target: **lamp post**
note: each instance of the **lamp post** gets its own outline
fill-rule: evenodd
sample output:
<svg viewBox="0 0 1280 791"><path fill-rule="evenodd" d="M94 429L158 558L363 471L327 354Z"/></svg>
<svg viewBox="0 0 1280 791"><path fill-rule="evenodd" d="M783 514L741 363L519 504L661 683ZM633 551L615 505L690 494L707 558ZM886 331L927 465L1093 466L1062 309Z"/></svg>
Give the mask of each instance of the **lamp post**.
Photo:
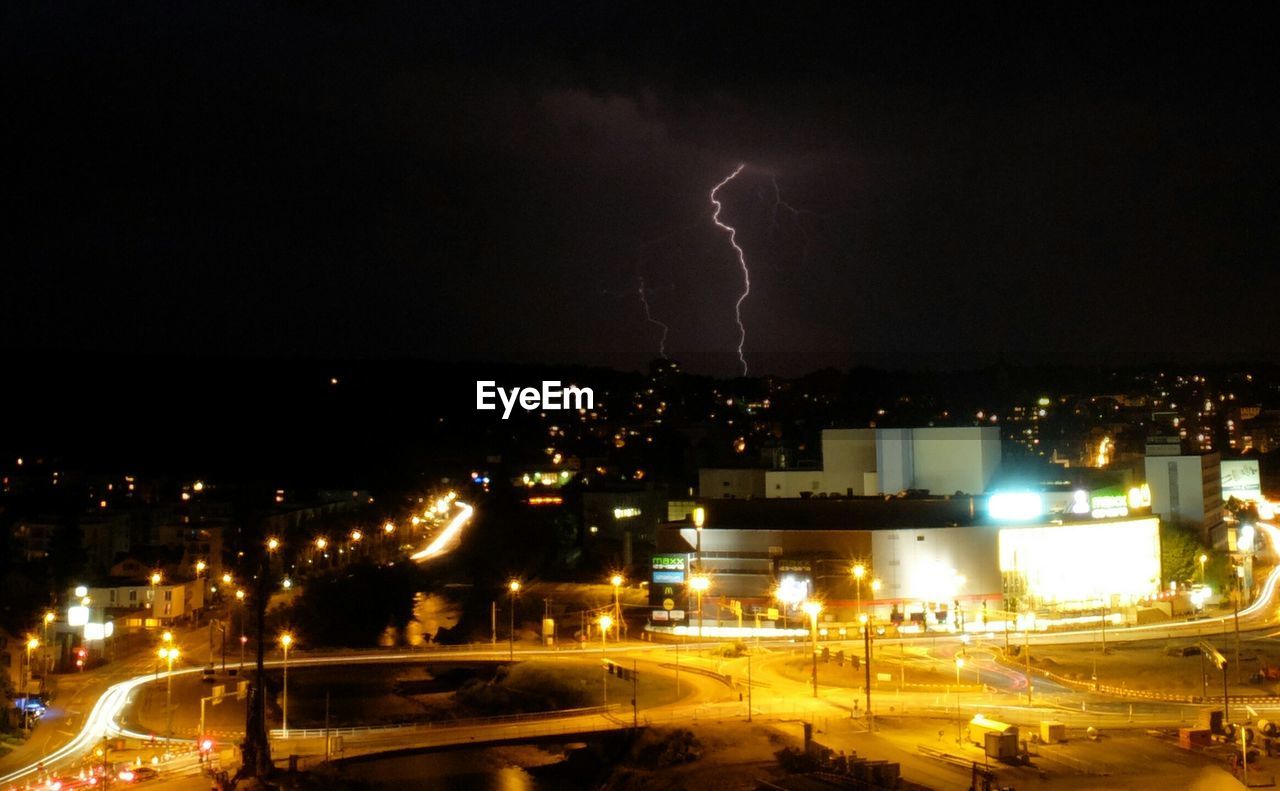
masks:
<svg viewBox="0 0 1280 791"><path fill-rule="evenodd" d="M862 610L861 597L861 587L862 581L866 573L866 567L860 563L852 566L851 573L856 583L857 599L857 614L861 615Z"/></svg>
<svg viewBox="0 0 1280 791"><path fill-rule="evenodd" d="M613 574L610 580L614 593L614 620L621 626L622 622L620 608L620 588L624 581L622 574Z"/></svg>
<svg viewBox="0 0 1280 791"><path fill-rule="evenodd" d="M279 641L283 650L283 680L282 703L282 730L284 738L288 738L287 708L288 699L287 696L288 691L287 687L288 679L288 658L289 650L294 640L292 633L285 632L280 636Z"/></svg>
<svg viewBox="0 0 1280 791"><path fill-rule="evenodd" d="M598 625L600 629L602 650L602 701L607 704L607 687L608 667L607 663L603 658L607 645L607 634L613 623L612 617L607 614L602 614L598 619Z"/></svg>
<svg viewBox="0 0 1280 791"><path fill-rule="evenodd" d="M1203 586L1206 580L1205 569L1208 558L1206 553L1201 553L1198 558L1198 561L1200 569L1200 581Z"/></svg>
<svg viewBox="0 0 1280 791"><path fill-rule="evenodd" d="M509 581L508 586L510 597L510 604L509 647L509 661L513 661L514 657L514 627L515 601L521 586L519 580L513 579Z"/></svg>
<svg viewBox="0 0 1280 791"><path fill-rule="evenodd" d="M697 569L700 573L702 569L701 547L702 543L702 533L705 522L705 509L700 506L694 509L693 514L693 519L696 531L696 549Z"/></svg>
<svg viewBox="0 0 1280 791"><path fill-rule="evenodd" d="M961 655L957 654L955 658L956 683L958 686L961 682L960 673L965 663L965 658Z"/></svg>
<svg viewBox="0 0 1280 791"><path fill-rule="evenodd" d="M56 618L54 611L48 611L44 614L43 621L43 641L45 648L44 657L45 657L43 673L47 676L52 665L52 655L49 648L49 626Z"/></svg>
<svg viewBox="0 0 1280 791"><path fill-rule="evenodd" d="M815 600L806 600L802 606L803 611L809 616L810 622L812 658L812 683L814 698L818 697L817 654L817 618L822 609L821 603Z"/></svg>
<svg viewBox="0 0 1280 791"><path fill-rule="evenodd" d="M158 656L162 659L167 661L166 690L166 707L167 741L171 741L173 733L172 724L172 704L171 700L173 665L174 660L181 656L178 647L168 646L159 649ZM166 632L166 638L171 639L171 635Z"/></svg>
<svg viewBox="0 0 1280 791"><path fill-rule="evenodd" d="M874 726L872 713L871 690L871 665L872 655L871 632L871 619L864 613L859 618L862 628L864 639L865 667L865 679L864 683L866 704L866 711L868 730L873 730Z"/></svg>
<svg viewBox="0 0 1280 791"><path fill-rule="evenodd" d="M697 599L698 633L700 641L703 639L703 621L702 604L703 594L709 589L710 583L710 579L704 575L699 575L694 577L690 580L690 584L696 593Z"/></svg>
<svg viewBox="0 0 1280 791"><path fill-rule="evenodd" d="M157 588L162 580L162 574L158 571L154 571L149 578L151 589L151 607L152 617L157 628L160 624L156 609Z"/></svg>
<svg viewBox="0 0 1280 791"><path fill-rule="evenodd" d="M40 646L40 640L33 636L28 638L25 644L26 662L26 671L25 675L22 679L23 713L23 726L26 727L29 721L29 694L30 682L32 674L32 652Z"/></svg>

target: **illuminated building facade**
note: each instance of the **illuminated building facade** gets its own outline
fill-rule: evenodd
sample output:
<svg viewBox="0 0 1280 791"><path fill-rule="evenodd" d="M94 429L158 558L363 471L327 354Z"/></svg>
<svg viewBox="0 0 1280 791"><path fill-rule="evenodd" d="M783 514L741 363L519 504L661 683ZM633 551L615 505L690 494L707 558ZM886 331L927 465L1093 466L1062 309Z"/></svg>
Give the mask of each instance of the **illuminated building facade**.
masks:
<svg viewBox="0 0 1280 791"><path fill-rule="evenodd" d="M1126 494L1083 492L1058 513L1046 513L1039 494L1005 497L831 498L703 501L704 527L700 532L691 519L659 525L657 549L666 564L650 583L667 585L665 597L679 604L688 598L671 573L672 558L684 558L686 569L711 577L712 618L719 608L741 602L746 613L776 611L781 621L807 597L823 600L823 617L833 628L854 623L860 611L881 622L951 629L998 619L998 613L1027 608L1062 616L1105 606L1127 607L1159 593L1161 586L1159 522L1144 504L1145 487L1135 486ZM855 564L865 568L861 581L851 573Z"/></svg>

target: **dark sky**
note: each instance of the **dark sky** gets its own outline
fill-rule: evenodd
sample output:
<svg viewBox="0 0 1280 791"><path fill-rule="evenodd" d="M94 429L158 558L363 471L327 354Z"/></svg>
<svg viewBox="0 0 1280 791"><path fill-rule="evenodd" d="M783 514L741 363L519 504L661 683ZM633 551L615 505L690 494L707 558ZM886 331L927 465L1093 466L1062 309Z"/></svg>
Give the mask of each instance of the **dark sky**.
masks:
<svg viewBox="0 0 1280 791"><path fill-rule="evenodd" d="M237 356L485 358L636 366L656 354L660 330L644 320L636 276L644 273L655 318L670 324L669 350L701 371L731 373L736 363L733 306L742 282L726 236L712 226L708 190L742 161L748 168L723 190L725 220L737 227L754 279L744 311L751 371L793 373L822 364L976 365L1004 356L1027 362L1277 359L1278 117L1273 33L1266 19L1215 9L1184 17L1159 6L1121 10L1072 4L1055 17L1038 4L978 14L940 3L837 16L826 6L623 3L19 3L3 10L5 215L0 290L0 345L7 349Z"/></svg>

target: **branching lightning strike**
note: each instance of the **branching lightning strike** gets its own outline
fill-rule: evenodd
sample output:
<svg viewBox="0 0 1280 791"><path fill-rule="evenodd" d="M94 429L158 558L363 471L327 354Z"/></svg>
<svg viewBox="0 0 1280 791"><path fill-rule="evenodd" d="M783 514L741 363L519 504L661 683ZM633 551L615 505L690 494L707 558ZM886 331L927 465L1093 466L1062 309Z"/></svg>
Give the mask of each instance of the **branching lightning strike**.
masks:
<svg viewBox="0 0 1280 791"><path fill-rule="evenodd" d="M649 303L647 299L644 276L637 274L639 283L638 290L639 297L643 307L646 320L651 323L656 325L662 329L662 333L659 346L659 354L664 360L669 359L665 350L665 345L669 331L669 326L653 317Z"/></svg>
<svg viewBox="0 0 1280 791"><path fill-rule="evenodd" d="M735 315L740 335L737 350L744 377L748 372L748 366L744 354L746 331L742 319L741 306L750 293L751 287L750 275L745 258L745 253L736 240L736 229L720 220L722 205L717 196L719 190L739 175L746 165L742 163L728 176L711 189L710 200L714 207L712 218L714 224L729 235L729 240L736 253L738 262L743 273L744 289L735 304Z"/></svg>

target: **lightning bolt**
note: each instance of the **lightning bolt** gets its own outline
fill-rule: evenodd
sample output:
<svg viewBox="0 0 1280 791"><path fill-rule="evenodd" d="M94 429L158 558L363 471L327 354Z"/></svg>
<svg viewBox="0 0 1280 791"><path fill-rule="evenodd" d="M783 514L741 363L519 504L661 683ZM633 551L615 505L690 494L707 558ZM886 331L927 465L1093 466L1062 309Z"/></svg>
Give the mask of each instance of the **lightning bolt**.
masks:
<svg viewBox="0 0 1280 791"><path fill-rule="evenodd" d="M641 273L637 275L639 283L638 290L639 297L643 307L646 320L651 323L656 325L662 329L662 333L660 341L659 350L660 355L664 360L668 358L665 349L665 344L669 331L669 326L653 317L651 313L650 305L647 299L644 277Z"/></svg>
<svg viewBox="0 0 1280 791"><path fill-rule="evenodd" d="M720 220L722 205L717 196L719 190L739 175L745 167L745 163L741 163L731 174L715 185L710 192L710 201L714 207L712 219L717 227L728 233L730 243L736 253L738 262L743 273L744 289L735 304L735 315L740 334L737 350L744 377L748 372L748 366L743 351L745 343L746 331L742 320L741 309L743 303L750 293L750 274L745 259L745 253L736 240L736 229Z"/></svg>

